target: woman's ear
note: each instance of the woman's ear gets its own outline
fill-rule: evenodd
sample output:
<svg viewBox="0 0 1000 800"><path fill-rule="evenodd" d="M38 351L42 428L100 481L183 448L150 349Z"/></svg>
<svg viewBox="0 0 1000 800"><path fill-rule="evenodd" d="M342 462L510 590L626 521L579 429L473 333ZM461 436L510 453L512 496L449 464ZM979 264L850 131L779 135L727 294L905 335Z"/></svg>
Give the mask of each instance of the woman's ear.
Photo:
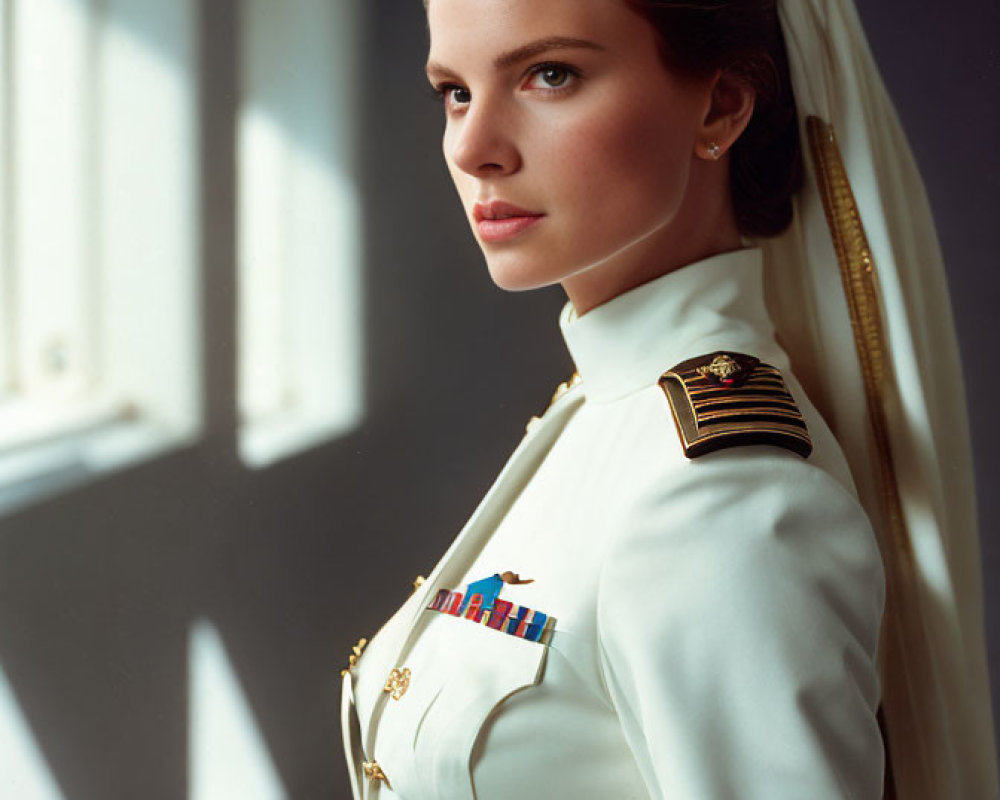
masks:
<svg viewBox="0 0 1000 800"><path fill-rule="evenodd" d="M707 160L719 160L731 147L743 132L749 123L755 106L756 92L749 84L728 72L718 69L710 84L711 92L709 107L700 130L696 147L696 155Z"/></svg>

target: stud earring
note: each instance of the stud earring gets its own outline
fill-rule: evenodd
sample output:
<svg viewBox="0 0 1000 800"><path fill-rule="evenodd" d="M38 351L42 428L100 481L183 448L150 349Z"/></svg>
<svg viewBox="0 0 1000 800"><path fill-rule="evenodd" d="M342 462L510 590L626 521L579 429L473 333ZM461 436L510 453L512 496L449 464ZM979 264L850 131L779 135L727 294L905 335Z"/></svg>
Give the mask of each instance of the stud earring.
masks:
<svg viewBox="0 0 1000 800"><path fill-rule="evenodd" d="M706 147L707 150L712 159L717 160L721 157L722 153L722 149L720 145L716 142L712 141L707 144Z"/></svg>

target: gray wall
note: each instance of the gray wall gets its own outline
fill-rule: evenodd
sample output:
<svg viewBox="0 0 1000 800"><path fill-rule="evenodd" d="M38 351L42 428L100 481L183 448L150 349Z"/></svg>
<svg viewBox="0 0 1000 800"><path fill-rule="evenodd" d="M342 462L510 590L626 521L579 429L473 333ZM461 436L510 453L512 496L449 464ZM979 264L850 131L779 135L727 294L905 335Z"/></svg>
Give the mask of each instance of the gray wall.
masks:
<svg viewBox="0 0 1000 800"><path fill-rule="evenodd" d="M987 0L955 0L945 13L941 4L923 5L897 0L859 0L859 6L874 50L925 179L947 267L966 380L977 475L986 622L995 726L1000 731L1000 538L996 521L1000 516L1000 432L995 399L1000 386L997 371L989 367L1000 331L997 308L1000 297L1000 199L1000 152L993 144L1000 136L1000 4Z"/></svg>
<svg viewBox="0 0 1000 800"><path fill-rule="evenodd" d="M365 0L368 23L360 127L367 222L365 268L368 414L364 426L350 436L255 474L242 469L235 453L233 144L232 125L236 94L233 23L237 0L205 0L204 157L206 327L215 333L206 348L206 439L198 445L0 521L0 659L55 775L70 800L183 798L186 772L187 637L191 620L205 615L218 625L288 790L295 798L348 797L338 729L339 670L353 641L374 631L408 594L413 575L431 569L520 437L525 419L545 406L552 387L572 369L555 324L562 298L558 290L511 296L492 288L437 153L441 110L424 92L421 69L425 46L420 3L395 0ZM925 174L949 268L968 378L980 486L988 618L994 686L1000 683L1000 584L993 580L1000 558L996 529L1000 431L987 398L996 391L997 201L1000 182L999 5L981 0L954 0L946 19L935 7L898 0L863 0L863 11L872 41Z"/></svg>

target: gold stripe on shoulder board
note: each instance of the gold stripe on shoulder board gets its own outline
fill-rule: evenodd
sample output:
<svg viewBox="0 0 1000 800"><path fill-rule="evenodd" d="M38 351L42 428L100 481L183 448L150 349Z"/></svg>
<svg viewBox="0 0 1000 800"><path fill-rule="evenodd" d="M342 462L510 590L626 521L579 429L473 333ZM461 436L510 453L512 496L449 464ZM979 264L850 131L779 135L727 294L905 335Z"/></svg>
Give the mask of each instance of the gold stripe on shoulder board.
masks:
<svg viewBox="0 0 1000 800"><path fill-rule="evenodd" d="M664 374L659 382L668 399L686 457L692 459L723 448L761 444L778 446L808 457L813 448L804 418L787 388L779 370L747 354L718 351L683 362Z"/></svg>

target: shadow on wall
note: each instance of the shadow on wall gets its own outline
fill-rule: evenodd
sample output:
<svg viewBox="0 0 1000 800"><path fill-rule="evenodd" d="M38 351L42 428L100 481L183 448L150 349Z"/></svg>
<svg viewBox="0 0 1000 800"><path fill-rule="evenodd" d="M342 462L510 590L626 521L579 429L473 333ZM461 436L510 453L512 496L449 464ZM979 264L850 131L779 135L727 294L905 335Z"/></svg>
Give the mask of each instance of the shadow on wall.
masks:
<svg viewBox="0 0 1000 800"><path fill-rule="evenodd" d="M282 784L217 630L207 621L194 622L188 649L189 667L188 673L189 699L187 711L189 723L188 776L187 797L191 800L213 800L217 798L283 798L288 796ZM4 796L21 800L62 800L64 796L50 771L4 674L0 670L0 749L3 771L2 786Z"/></svg>
<svg viewBox="0 0 1000 800"><path fill-rule="evenodd" d="M352 124L361 131L357 170L365 190L363 355L366 411L359 429L256 471L240 462L237 404L237 187L235 135L239 94L237 0L202 0L199 5L200 219L202 432L198 442L23 509L0 519L0 798L110 800L240 797L347 798L349 792L339 729L340 671L354 642L373 633L410 593L412 578L431 569L522 434L524 422L546 404L554 385L571 370L555 322L563 300L558 291L509 296L491 286L438 156L440 108L427 98L422 71L425 46L421 3L365 0L366 34L361 43L366 80ZM146 15L164 7L156 0L103 0L109 10L121 9L138 46L158 32Z"/></svg>

